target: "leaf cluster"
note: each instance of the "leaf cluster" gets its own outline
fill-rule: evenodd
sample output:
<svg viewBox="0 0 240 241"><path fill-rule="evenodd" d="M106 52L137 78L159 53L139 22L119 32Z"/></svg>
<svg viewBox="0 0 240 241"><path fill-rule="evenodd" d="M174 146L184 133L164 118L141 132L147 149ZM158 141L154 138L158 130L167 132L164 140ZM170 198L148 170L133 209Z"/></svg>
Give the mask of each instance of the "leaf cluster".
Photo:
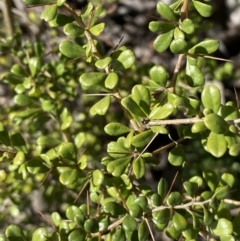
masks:
<svg viewBox="0 0 240 241"><path fill-rule="evenodd" d="M53 55L58 61L47 58L43 42L24 42L18 34L10 39L6 46L18 59L2 79L14 92L14 104L8 112L8 116L1 115L0 129L1 157L0 186L3 190L1 201L8 197L16 209L22 201L13 196L20 193L20 187L24 187L24 193L28 194L42 186L49 206L49 218L42 214L51 229L36 225L30 230L22 229L20 224L12 223L8 225L0 239L13 241L26 240L40 241L55 240L83 241L106 240L154 240L157 232L164 233L173 240L196 240L200 235L207 240L236 240L240 237L239 228L240 214L232 214L231 209L235 206L239 206L239 201L231 199L231 191L235 183L235 176L226 170L219 176L212 170L201 170L200 174L183 181L178 191L172 189L173 184L160 177L154 189L144 182L148 167L158 166L157 154L168 151L168 163L181 169L188 168L190 161L188 157L188 140L193 141L200 140L205 151L218 159L225 155L238 156L240 151L239 138L239 113L238 106L232 102L223 103L220 90L213 84L205 85L206 69L210 57L219 47L219 42L214 39L196 40L197 28L190 14L193 10L202 18L208 18L214 11L209 1L179 0L169 5L159 2L156 5L158 21L149 22L149 30L157 34L153 47L159 53L168 51L179 57L173 74L161 65L150 66L147 81L140 75L137 84L132 79L138 74L135 53L126 46L117 45L110 53L104 50L98 37L105 30L105 23L100 22L104 10L102 6L94 6L91 2L78 14L68 4L66 0L25 0L26 5L46 5L40 17L47 22L50 28L61 28L65 36L58 45L57 51ZM149 147L155 138L170 135L168 125L175 126L180 138L151 152ZM226 72L217 70L215 75L220 77ZM225 65L227 73L231 69L230 65Z"/></svg>

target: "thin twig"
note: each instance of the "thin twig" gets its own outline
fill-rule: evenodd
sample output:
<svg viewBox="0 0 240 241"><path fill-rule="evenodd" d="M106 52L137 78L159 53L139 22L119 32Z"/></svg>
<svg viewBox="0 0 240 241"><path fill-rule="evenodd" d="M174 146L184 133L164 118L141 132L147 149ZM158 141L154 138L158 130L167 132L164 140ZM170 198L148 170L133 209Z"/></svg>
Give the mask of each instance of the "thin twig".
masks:
<svg viewBox="0 0 240 241"><path fill-rule="evenodd" d="M152 240L155 241L155 238L150 226L150 225L147 219L145 217L144 219L148 227Z"/></svg>
<svg viewBox="0 0 240 241"><path fill-rule="evenodd" d="M83 186L77 196L74 201L74 203L77 201L83 191L90 181L89 179L88 179Z"/></svg>
<svg viewBox="0 0 240 241"><path fill-rule="evenodd" d="M163 203L165 203L172 190L174 184L178 175L179 171L177 171L172 182L168 192L165 198L164 199Z"/></svg>
<svg viewBox="0 0 240 241"><path fill-rule="evenodd" d="M5 152L15 154L18 152L14 150L1 147L0 148L0 152Z"/></svg>
<svg viewBox="0 0 240 241"><path fill-rule="evenodd" d="M156 155L164 151L165 150L166 150L177 145L175 144L178 143L178 144L184 141L186 139L183 137L179 139L178 140L173 142L169 144L159 148L151 153L154 155Z"/></svg>
<svg viewBox="0 0 240 241"><path fill-rule="evenodd" d="M172 76L170 87L168 88L170 92L174 93L175 91L175 87L178 74L179 74L182 62L185 55L186 54L180 54L178 58L178 60L174 70L173 77Z"/></svg>

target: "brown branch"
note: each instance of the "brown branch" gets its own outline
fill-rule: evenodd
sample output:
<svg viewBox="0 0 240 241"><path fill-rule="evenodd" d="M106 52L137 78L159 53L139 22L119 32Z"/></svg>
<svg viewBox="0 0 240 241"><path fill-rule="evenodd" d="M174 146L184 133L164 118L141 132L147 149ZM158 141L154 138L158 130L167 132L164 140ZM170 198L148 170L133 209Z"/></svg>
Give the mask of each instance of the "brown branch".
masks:
<svg viewBox="0 0 240 241"><path fill-rule="evenodd" d="M3 0L3 16L6 29L6 33L9 37L13 36L14 32L13 15L11 11L12 3L12 1L10 0Z"/></svg>

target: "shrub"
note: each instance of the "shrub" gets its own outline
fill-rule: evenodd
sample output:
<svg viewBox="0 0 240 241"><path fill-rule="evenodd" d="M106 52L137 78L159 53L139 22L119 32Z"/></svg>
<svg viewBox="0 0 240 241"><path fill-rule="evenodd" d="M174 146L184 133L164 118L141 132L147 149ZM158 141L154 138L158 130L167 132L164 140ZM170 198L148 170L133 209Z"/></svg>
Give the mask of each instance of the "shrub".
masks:
<svg viewBox="0 0 240 241"><path fill-rule="evenodd" d="M2 78L8 89L14 93L14 104L5 107L2 112L0 125L1 159L0 183L1 187L1 203L7 207L0 216L6 225L1 240L17 241L22 240L90 240L154 240L158 232L163 232L172 240L195 240L199 235L208 240L235 240L240 237L239 228L240 214L231 212L234 207L239 206L239 201L232 198L231 191L236 180L229 167L219 172L206 168L193 169L192 165L197 162L191 155L191 148L199 147L200 142L204 149L197 161L199 165L206 162L206 152L219 159L227 154L238 157L240 148L239 140L239 113L238 106L232 102L223 103L220 90L213 84L205 85L205 78L217 71L217 58L210 55L219 49L219 41L208 38L200 39L198 33L201 28L199 19L208 18L214 11L209 1L203 2L192 0L177 1L169 5L160 2L156 4L158 19L150 22L149 29L157 35L152 47L159 53L170 51L178 59L173 73L167 70L166 66L153 64L146 67L149 74L147 80L138 67L134 52L120 43L108 54L97 37L105 30L105 23L100 22L104 9L100 6L94 6L91 2L78 14L68 4L66 0L23 0L30 5L46 5L40 16L53 30L50 41L52 48L49 54L46 49L47 43L43 39L35 42L24 41L21 34L17 34L1 43L3 48L12 55L10 70ZM181 180L176 177L170 182L160 176L155 187L150 187L144 178L148 167L158 165L159 160L155 156L168 150L168 161L186 176ZM160 146L152 151L151 144L157 138L167 137L171 140L169 144ZM168 126L176 127L179 139L173 141ZM58 45L55 35L58 29L63 29L64 36ZM233 67L227 62L224 67L227 72ZM179 180L175 191L172 185Z"/></svg>

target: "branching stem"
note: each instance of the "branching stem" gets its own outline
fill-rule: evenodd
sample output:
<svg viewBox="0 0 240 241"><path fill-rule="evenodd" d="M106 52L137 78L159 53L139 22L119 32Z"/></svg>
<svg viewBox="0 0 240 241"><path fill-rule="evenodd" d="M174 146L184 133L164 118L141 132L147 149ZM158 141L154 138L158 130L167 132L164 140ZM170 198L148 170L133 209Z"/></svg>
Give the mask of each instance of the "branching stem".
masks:
<svg viewBox="0 0 240 241"><path fill-rule="evenodd" d="M148 124L145 124L149 127L154 126L159 126L174 125L195 124L193 123L203 122L204 120L197 117L193 117L195 118L176 119L162 120L152 120L146 123ZM235 125L240 123L240 118L235 120L225 121L229 124L233 124Z"/></svg>

